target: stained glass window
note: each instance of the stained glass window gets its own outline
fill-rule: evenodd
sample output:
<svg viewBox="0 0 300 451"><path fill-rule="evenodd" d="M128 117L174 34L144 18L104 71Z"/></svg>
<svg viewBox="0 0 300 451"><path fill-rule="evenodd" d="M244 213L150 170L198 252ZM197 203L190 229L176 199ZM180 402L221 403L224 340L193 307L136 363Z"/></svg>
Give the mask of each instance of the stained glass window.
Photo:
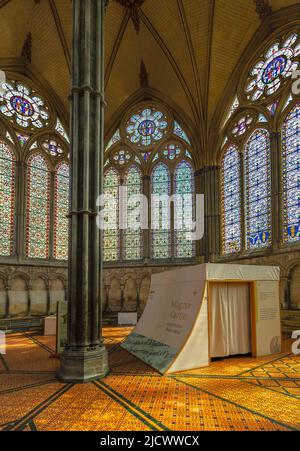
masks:
<svg viewBox="0 0 300 451"><path fill-rule="evenodd" d="M8 256L12 255L13 251L14 219L15 193L15 159L12 152L5 142L0 141L0 256Z"/></svg>
<svg viewBox="0 0 300 451"><path fill-rule="evenodd" d="M182 161L176 166L174 177L174 193L176 196L175 200L174 213L175 220L174 227L174 246L175 258L190 258L194 256L195 250L194 241L192 241L191 233L193 228L194 198L194 177L193 170L190 164L186 161Z"/></svg>
<svg viewBox="0 0 300 451"><path fill-rule="evenodd" d="M55 128L58 133L69 143L70 143L70 141L69 137L64 128L60 120L57 118L56 126Z"/></svg>
<svg viewBox="0 0 300 451"><path fill-rule="evenodd" d="M106 148L106 152L108 150L115 144L121 140L120 130L117 130L112 137L109 142Z"/></svg>
<svg viewBox="0 0 300 451"><path fill-rule="evenodd" d="M116 151L113 155L113 159L114 163L119 165L122 166L129 162L131 158L131 154L128 150L124 149L123 149Z"/></svg>
<svg viewBox="0 0 300 451"><path fill-rule="evenodd" d="M291 93L288 97L288 98L285 103L282 109L282 111L286 110L287 108L293 100L293 96Z"/></svg>
<svg viewBox="0 0 300 451"><path fill-rule="evenodd" d="M241 187L240 182L241 178L240 161L240 155L237 147L233 145L230 145L225 153L222 164L222 218L223 226L222 233L223 253L227 254L239 252L241 249Z"/></svg>
<svg viewBox="0 0 300 451"><path fill-rule="evenodd" d="M282 83L282 80L289 78L298 67L300 63L294 59L300 55L300 45L298 42L298 36L296 33L292 33L281 45L280 41L274 42L252 69L245 89L249 99L253 101L263 98L264 95L271 95L279 89Z"/></svg>
<svg viewBox="0 0 300 451"><path fill-rule="evenodd" d="M171 196L171 190L170 173L168 167L162 163L158 163L153 170L151 176L151 183L152 205L151 211L152 213L151 224L152 230L151 235L152 247L152 258L157 259L166 259L171 257L171 243L170 220L170 205L166 196Z"/></svg>
<svg viewBox="0 0 300 451"><path fill-rule="evenodd" d="M162 112L150 107L145 109L138 112L131 117L126 126L127 138L134 144L141 146L149 146L154 143L162 139L165 135L167 131L168 125L167 118Z"/></svg>
<svg viewBox="0 0 300 451"><path fill-rule="evenodd" d="M239 103L238 97L236 96L230 108L225 120L224 125L225 125L235 112L239 107L240 104Z"/></svg>
<svg viewBox="0 0 300 451"><path fill-rule="evenodd" d="M253 121L252 115L248 114L247 115L241 118L234 126L232 133L235 137L240 136L241 136L248 130L251 125Z"/></svg>
<svg viewBox="0 0 300 451"><path fill-rule="evenodd" d="M175 144L168 144L162 151L163 157L166 159L171 161L176 159L180 156L181 152L181 147Z"/></svg>
<svg viewBox="0 0 300 451"><path fill-rule="evenodd" d="M283 125L282 132L282 156L283 210L284 242L297 242L300 238L300 106L298 103L291 111L288 115Z"/></svg>
<svg viewBox="0 0 300 451"><path fill-rule="evenodd" d="M140 202L132 196L141 195L143 191L143 186L142 175L139 169L135 166L131 166L127 171L125 177L125 185L127 189L127 227L123 235L123 249L124 260L141 260L143 255L141 219Z"/></svg>
<svg viewBox="0 0 300 451"><path fill-rule="evenodd" d="M31 258L38 258L43 259L48 258L49 252L49 208L50 186L50 175L48 166L45 160L41 155L37 154L32 156L28 161L27 194L27 234L26 238L27 252L27 256Z"/></svg>
<svg viewBox="0 0 300 451"><path fill-rule="evenodd" d="M12 138L12 137L9 132L6 132L6 138L13 144L15 144L13 139Z"/></svg>
<svg viewBox="0 0 300 451"><path fill-rule="evenodd" d="M14 118L17 124L18 125L24 128L31 128L32 130L39 129L48 124L49 114L48 108L45 104L44 100L40 97L31 89L19 82L15 83L13 81L4 84L4 93L0 95L0 112L8 118Z"/></svg>
<svg viewBox="0 0 300 451"><path fill-rule="evenodd" d="M46 139L43 143L42 145L44 150L50 155L54 157L58 157L63 155L64 153L64 151L60 144L55 140L53 139Z"/></svg>
<svg viewBox="0 0 300 451"><path fill-rule="evenodd" d="M270 144L269 133L263 129L257 129L252 134L246 144L244 163L245 189L245 207L246 229L246 248L250 250L268 246L271 242L271 179L270 156Z"/></svg>
<svg viewBox="0 0 300 451"><path fill-rule="evenodd" d="M186 133L178 123L179 122L174 121L174 128L173 133L177 136L184 140L185 141L190 145L191 145L191 143Z"/></svg>
<svg viewBox="0 0 300 451"><path fill-rule="evenodd" d="M276 116L275 115L279 102L279 100L277 100L271 104L267 106L267 108L270 112L272 116Z"/></svg>
<svg viewBox="0 0 300 451"><path fill-rule="evenodd" d="M145 163L147 163L149 159L151 156L151 152L146 152L142 153L142 156Z"/></svg>
<svg viewBox="0 0 300 451"><path fill-rule="evenodd" d="M25 146L29 139L29 136L23 134L17 133L16 132L17 139L20 145L23 147Z"/></svg>
<svg viewBox="0 0 300 451"><path fill-rule="evenodd" d="M54 258L61 260L67 260L68 256L68 235L69 229L68 224L69 224L67 216L69 212L69 167L66 163L62 163L57 167L55 174L55 202L54 225Z"/></svg>
<svg viewBox="0 0 300 451"><path fill-rule="evenodd" d="M106 228L103 232L103 245L104 249L103 254L104 261L109 262L118 261L120 258L120 242L119 219L119 190L120 180L117 171L111 168L106 173L104 179L104 191L105 195L110 195L106 199L104 207L106 214L105 218Z"/></svg>

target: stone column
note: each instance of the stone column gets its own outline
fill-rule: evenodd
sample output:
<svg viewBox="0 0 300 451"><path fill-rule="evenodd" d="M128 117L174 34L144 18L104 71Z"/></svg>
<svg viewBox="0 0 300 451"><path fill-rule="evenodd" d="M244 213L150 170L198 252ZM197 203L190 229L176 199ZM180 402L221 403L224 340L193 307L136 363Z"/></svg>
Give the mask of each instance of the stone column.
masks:
<svg viewBox="0 0 300 451"><path fill-rule="evenodd" d="M51 285L51 281L49 280L46 281L47 297L46 314L48 316L50 315L51 299L51 290L52 286Z"/></svg>
<svg viewBox="0 0 300 451"><path fill-rule="evenodd" d="M27 285L26 290L27 288L27 312L26 316L29 317L31 316L31 311L32 299L31 295L32 293L32 287L31 283L28 282Z"/></svg>
<svg viewBox="0 0 300 451"><path fill-rule="evenodd" d="M97 198L103 191L103 159L104 147L103 142L104 120L104 16L105 0L73 0L73 61L71 139L71 188L70 239L68 285L68 343L61 357L60 379L66 382L87 382L105 376L108 372L108 359L101 335L102 317L101 308L103 279L103 260L100 245L102 237L96 223L97 210L96 205Z"/></svg>
<svg viewBox="0 0 300 451"><path fill-rule="evenodd" d="M200 193L205 195L205 233L200 245L200 254L204 256L205 262L214 262L220 253L221 236L220 235L220 203L219 180L219 176L220 168L217 166L206 166L197 172L197 178L200 178L199 182Z"/></svg>
<svg viewBox="0 0 300 451"><path fill-rule="evenodd" d="M5 316L5 318L10 318L10 302L9 293L11 289L11 287L9 283L6 283L5 287L6 299Z"/></svg>

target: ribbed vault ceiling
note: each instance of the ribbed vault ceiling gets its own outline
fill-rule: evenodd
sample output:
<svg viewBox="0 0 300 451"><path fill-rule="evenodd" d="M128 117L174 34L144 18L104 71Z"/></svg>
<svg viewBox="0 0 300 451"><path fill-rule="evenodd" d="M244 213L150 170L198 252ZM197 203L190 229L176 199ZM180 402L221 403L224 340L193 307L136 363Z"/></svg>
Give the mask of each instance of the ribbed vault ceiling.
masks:
<svg viewBox="0 0 300 451"><path fill-rule="evenodd" d="M247 46L259 28L263 19L258 6L265 12L264 5L270 6L273 12L299 2L292 0L138 0L136 7L129 6L137 0L110 0L106 15L106 65L105 72L107 109L106 114L106 121L109 125L121 106L126 100L140 89L140 65L143 58L149 78L149 86L154 90L160 92L165 99L170 99L186 117L196 130L200 130L202 136L207 136L211 122L232 74ZM0 0L0 28L2 36L0 43L0 58L20 57L26 35L31 31L32 37L32 65L42 76L56 93L67 111L70 88L70 70L72 25L71 20L72 2L68 0Z"/></svg>

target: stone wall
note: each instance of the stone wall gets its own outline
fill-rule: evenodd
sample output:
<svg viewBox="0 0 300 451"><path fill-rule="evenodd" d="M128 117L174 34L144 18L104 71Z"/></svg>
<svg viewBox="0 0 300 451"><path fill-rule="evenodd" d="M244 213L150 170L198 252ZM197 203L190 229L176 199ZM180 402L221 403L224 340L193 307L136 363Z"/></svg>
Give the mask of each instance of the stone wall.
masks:
<svg viewBox="0 0 300 451"><path fill-rule="evenodd" d="M56 302L67 298L67 268L62 268L50 267L12 266L0 265L0 318L14 317L43 316L55 313L56 309ZM104 296L103 309L104 313L116 313L120 311L133 312L142 312L146 304L149 292L152 273L164 271L171 268L156 267L138 268L127 268L105 269L104 274Z"/></svg>
<svg viewBox="0 0 300 451"><path fill-rule="evenodd" d="M56 301L66 299L67 293L67 268L0 265L0 318L11 317L40 316L55 313ZM103 308L104 316L115 316L118 311L135 312L142 313L147 301L152 274L159 272L174 269L170 266L161 267L155 266L146 266L144 267L118 267L104 270L104 279ZM296 251L262 256L245 257L236 261L225 260L229 263L271 265L279 266L281 270L280 301L283 309L300 308L300 254ZM225 263L224 259L216 260Z"/></svg>
<svg viewBox="0 0 300 451"><path fill-rule="evenodd" d="M6 266L0 265L0 318L10 317L41 316L55 313L56 309L56 302L66 298L67 272L64 268L33 267L29 266Z"/></svg>

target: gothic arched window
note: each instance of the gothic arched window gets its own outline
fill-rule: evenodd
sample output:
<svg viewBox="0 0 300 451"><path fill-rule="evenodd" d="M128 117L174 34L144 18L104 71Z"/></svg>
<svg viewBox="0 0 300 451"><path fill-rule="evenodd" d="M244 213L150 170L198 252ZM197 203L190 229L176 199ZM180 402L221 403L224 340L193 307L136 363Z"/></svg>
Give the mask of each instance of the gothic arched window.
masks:
<svg viewBox="0 0 300 451"><path fill-rule="evenodd" d="M299 26L273 38L249 65L239 85L228 111L224 112L223 122L224 132L222 147L227 149L222 164L222 220L223 253L227 254L261 249L263 251L274 243L277 249L282 242L286 244L299 243L300 231L300 111L299 95L294 75L300 65L300 37ZM276 209L272 216L272 204ZM244 167L241 175L239 167ZM273 170L274 177L271 176L271 166ZM272 202L272 194L277 204ZM276 233L281 230L281 237ZM275 236L271 233L274 228ZM277 137L281 135L281 141Z"/></svg>
<svg viewBox="0 0 300 451"><path fill-rule="evenodd" d="M174 175L174 194L179 196L175 198L174 213L175 222L174 227L174 252L175 258L192 258L195 254L195 241L193 241L191 235L194 216L194 175L192 167L187 161L183 160L176 167Z"/></svg>
<svg viewBox="0 0 300 451"><path fill-rule="evenodd" d="M270 142L269 133L264 129L256 129L251 135L246 144L244 158L244 176L245 198L245 215L246 237L246 247L248 250L262 248L270 245L271 241L271 172L270 149Z"/></svg>
<svg viewBox="0 0 300 451"><path fill-rule="evenodd" d="M120 258L120 240L119 217L119 194L120 178L118 173L115 169L111 168L105 173L104 180L104 185L105 203L104 208L106 213L105 218L105 228L103 232L103 257L105 262L117 262Z"/></svg>
<svg viewBox="0 0 300 451"><path fill-rule="evenodd" d="M140 210L141 203L138 198L134 197L143 194L143 183L141 171L139 170L137 166L134 165L129 167L125 175L124 185L127 189L127 209L126 228L123 235L123 258L127 261L137 261L143 259L142 231L141 222L141 208Z"/></svg>
<svg viewBox="0 0 300 451"><path fill-rule="evenodd" d="M49 221L50 207L50 174L48 165L43 156L39 154L35 154L29 158L28 162L27 177L27 216L26 239L26 251L27 257L33 258L44 259L48 258L49 254L49 237L50 225Z"/></svg>
<svg viewBox="0 0 300 451"><path fill-rule="evenodd" d="M294 242L300 240L300 106L298 103L289 113L282 127L282 182L283 204L283 216L284 242Z"/></svg>
<svg viewBox="0 0 300 451"><path fill-rule="evenodd" d="M68 235L69 233L68 220L67 216L69 212L69 165L65 163L60 163L56 169L55 174L55 197L54 220L54 258L61 260L67 260L68 256Z"/></svg>
<svg viewBox="0 0 300 451"><path fill-rule="evenodd" d="M13 254L14 234L14 218L15 196L15 158L13 153L10 148L5 142L0 140L0 256L9 256Z"/></svg>
<svg viewBox="0 0 300 451"><path fill-rule="evenodd" d="M235 145L230 145L225 152L222 164L222 202L223 242L223 253L227 254L239 252L241 249L242 236L241 235L241 182L240 155L238 149Z"/></svg>
<svg viewBox="0 0 300 451"><path fill-rule="evenodd" d="M151 203L151 211L152 215L151 220L151 255L153 259L167 259L171 257L171 226L170 207L171 183L170 172L167 166L162 163L158 163L154 168L151 175L151 192L152 196Z"/></svg>
<svg viewBox="0 0 300 451"><path fill-rule="evenodd" d="M192 142L189 135L178 119L164 106L150 102L138 105L129 112L110 137L107 143L105 153L105 164L106 174L111 174L114 186L127 188L127 196L128 200L135 195L145 194L150 208L146 208L145 198L137 200L131 205L127 205L125 215L128 227L118 231L104 233L104 249L110 249L108 242L113 244L114 251L112 256L108 250L105 261L139 262L146 258L153 260L188 259L195 257L195 244L191 239L191 230L187 230L193 219L195 203L194 199L195 195ZM171 203L171 194L183 195L183 200L177 206ZM177 231L172 219L184 219L184 226ZM120 209L120 219L124 219L122 204L115 206ZM111 216L114 221L119 222L119 216L111 211ZM151 196L165 196L154 201ZM152 228L147 230L146 219ZM133 223L138 224L138 228L131 227ZM147 211L141 209L141 202Z"/></svg>

